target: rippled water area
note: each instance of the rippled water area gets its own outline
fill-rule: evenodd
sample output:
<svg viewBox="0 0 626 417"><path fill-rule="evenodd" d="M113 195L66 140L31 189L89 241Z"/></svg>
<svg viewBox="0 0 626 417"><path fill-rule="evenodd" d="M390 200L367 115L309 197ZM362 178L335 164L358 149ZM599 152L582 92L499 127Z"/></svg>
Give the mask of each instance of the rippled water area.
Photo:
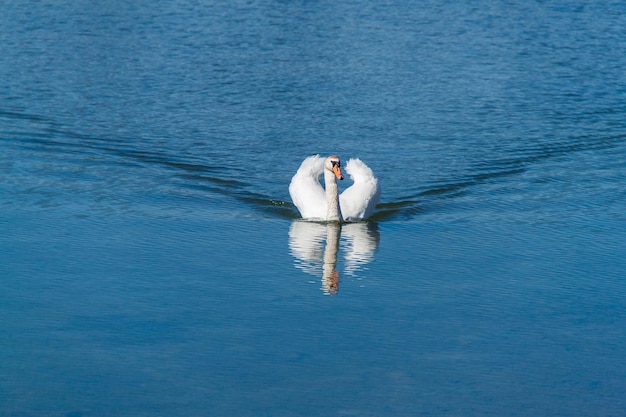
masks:
<svg viewBox="0 0 626 417"><path fill-rule="evenodd" d="M626 416L626 23L626 3L571 1L303 1L239 0L220 2L70 1L38 2L4 1L0 9L0 417L188 416L372 416L604 416ZM343 224L303 221L291 200L288 186L302 160L316 154L362 159L374 172L383 192L370 220ZM340 191L353 183L347 174Z"/></svg>

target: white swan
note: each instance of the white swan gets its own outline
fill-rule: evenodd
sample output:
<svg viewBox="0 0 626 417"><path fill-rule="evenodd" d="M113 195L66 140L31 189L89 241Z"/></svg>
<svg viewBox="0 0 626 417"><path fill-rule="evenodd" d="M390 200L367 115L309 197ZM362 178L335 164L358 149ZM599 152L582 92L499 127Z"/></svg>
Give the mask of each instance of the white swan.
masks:
<svg viewBox="0 0 626 417"><path fill-rule="evenodd" d="M346 165L346 171L355 183L339 195L338 190L337 179L343 180L340 160L336 155L324 159L318 155L313 155L305 159L291 181L289 191L293 202L304 219L311 220L334 221L355 221L367 219L372 213L380 197L380 188L377 179L370 168L359 159L350 159ZM320 184L319 176L324 173L325 190Z"/></svg>

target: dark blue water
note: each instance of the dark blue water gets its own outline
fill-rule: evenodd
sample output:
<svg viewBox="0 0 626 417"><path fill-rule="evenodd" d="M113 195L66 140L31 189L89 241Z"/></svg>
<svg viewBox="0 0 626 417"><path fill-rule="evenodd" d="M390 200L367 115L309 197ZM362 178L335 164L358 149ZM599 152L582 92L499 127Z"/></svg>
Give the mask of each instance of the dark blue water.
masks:
<svg viewBox="0 0 626 417"><path fill-rule="evenodd" d="M556 1L515 4L500 2L269 2L84 2L3 3L0 15L0 391L0 416L478 416L622 416L626 409L625 327L626 167L626 7L620 3ZM371 222L339 226L299 222L286 189L301 160L313 153L362 158L379 177L383 196Z"/></svg>

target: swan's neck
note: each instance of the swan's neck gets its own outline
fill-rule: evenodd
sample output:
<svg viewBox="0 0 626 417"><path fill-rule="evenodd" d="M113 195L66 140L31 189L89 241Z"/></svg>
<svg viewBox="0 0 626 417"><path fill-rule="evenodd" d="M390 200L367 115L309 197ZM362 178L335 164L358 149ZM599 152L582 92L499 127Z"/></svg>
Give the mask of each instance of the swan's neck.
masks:
<svg viewBox="0 0 626 417"><path fill-rule="evenodd" d="M327 204L327 221L337 221L342 222L343 220L340 209L338 187L336 178L333 172L324 169L325 184L325 188Z"/></svg>

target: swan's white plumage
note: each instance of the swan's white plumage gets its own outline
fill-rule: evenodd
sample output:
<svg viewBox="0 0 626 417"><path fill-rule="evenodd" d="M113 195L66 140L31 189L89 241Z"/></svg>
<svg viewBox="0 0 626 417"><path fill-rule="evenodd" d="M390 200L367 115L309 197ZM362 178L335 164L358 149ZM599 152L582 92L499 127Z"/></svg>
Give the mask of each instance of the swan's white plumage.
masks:
<svg viewBox="0 0 626 417"><path fill-rule="evenodd" d="M357 220L366 219L370 217L380 197L380 189L377 179L370 168L364 163L359 158L347 160L346 171L355 183L340 194L340 206L343 218L346 220Z"/></svg>
<svg viewBox="0 0 626 417"><path fill-rule="evenodd" d="M293 177L289 187L289 191L293 202L300 212L303 218L308 219L325 219L327 215L327 204L325 191L319 181L319 176L323 173L324 165L324 159L317 155L306 158L303 162L297 172Z"/></svg>
<svg viewBox="0 0 626 417"><path fill-rule="evenodd" d="M328 205L326 191L319 182L319 178L324 172L326 159L315 154L305 159L296 173L293 177L289 187L289 191L293 202L300 212L304 219L317 220L327 220L328 212ZM367 219L372 213L380 197L380 188L378 182L371 169L359 159L349 159L345 167L346 172L355 183L339 195L339 202L342 219L348 221L355 221Z"/></svg>

